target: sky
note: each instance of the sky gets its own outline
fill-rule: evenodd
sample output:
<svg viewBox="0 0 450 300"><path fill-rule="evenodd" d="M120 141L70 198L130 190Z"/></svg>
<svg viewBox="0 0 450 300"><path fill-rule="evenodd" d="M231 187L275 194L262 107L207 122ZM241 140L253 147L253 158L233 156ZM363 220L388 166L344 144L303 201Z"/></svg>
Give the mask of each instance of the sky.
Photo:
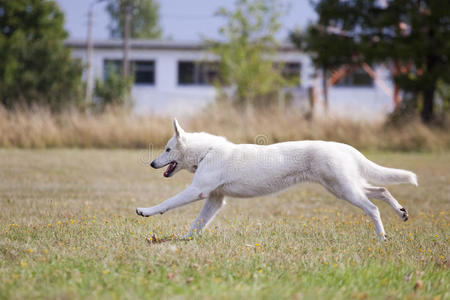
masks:
<svg viewBox="0 0 450 300"><path fill-rule="evenodd" d="M215 17L214 14L218 8L224 6L228 8L232 8L235 2L234 0L159 0L160 8L160 26L163 32L163 39L169 38L179 41L198 41L202 39L202 36L210 38L219 38L218 29L224 22L223 18ZM87 18L88 6L96 0L56 0L66 15L66 23L65 27L69 34L71 39L85 39L87 34ZM280 0L283 5L288 8L285 15L281 18L282 28L278 36L278 40L284 40L290 31L298 27L304 29L308 23L316 19L316 15L309 3L309 0ZM108 39L109 33L107 28L109 20L104 3L99 3L94 6L93 12L94 14L93 36L95 40L101 40Z"/></svg>

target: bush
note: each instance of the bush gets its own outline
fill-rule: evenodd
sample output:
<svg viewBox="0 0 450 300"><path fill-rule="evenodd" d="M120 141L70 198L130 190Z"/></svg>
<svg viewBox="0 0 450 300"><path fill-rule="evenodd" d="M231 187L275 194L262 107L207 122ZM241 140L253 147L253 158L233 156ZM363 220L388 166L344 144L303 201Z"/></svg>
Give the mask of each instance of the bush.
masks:
<svg viewBox="0 0 450 300"><path fill-rule="evenodd" d="M102 108L109 106L123 106L127 107L131 106L132 102L130 98L131 90L134 80L132 77L125 78L116 72L109 72L107 78L103 81L96 79L95 90L96 103Z"/></svg>

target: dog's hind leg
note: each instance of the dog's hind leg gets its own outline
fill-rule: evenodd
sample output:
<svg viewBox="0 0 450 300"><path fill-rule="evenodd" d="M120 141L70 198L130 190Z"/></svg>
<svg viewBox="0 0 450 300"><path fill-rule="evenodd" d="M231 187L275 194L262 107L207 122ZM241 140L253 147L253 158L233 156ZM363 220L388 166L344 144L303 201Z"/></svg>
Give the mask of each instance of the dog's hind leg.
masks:
<svg viewBox="0 0 450 300"><path fill-rule="evenodd" d="M386 238L385 232L380 215L378 207L371 202L364 193L357 191L352 191L346 195L345 194L345 199L356 206L360 207L372 220L375 226L376 233L379 240L385 240Z"/></svg>
<svg viewBox="0 0 450 300"><path fill-rule="evenodd" d="M403 220L403 221L407 221L408 219L408 213L406 209L400 205L398 201L394 198L386 188L382 187L375 187L369 186L364 188L366 193L367 197L382 200L389 204L394 210Z"/></svg>
<svg viewBox="0 0 450 300"><path fill-rule="evenodd" d="M207 226L217 214L221 207L225 204L224 197L222 194L214 193L210 193L208 197L205 201L198 216L192 225L188 233L180 239L188 239L195 234L199 234L203 228Z"/></svg>
<svg viewBox="0 0 450 300"><path fill-rule="evenodd" d="M330 191L340 198L346 200L356 206L362 209L372 220L375 226L376 233L379 240L386 240L386 237L383 225L381 220L380 213L378 207L371 202L362 189L358 186L354 184L341 183L330 186L327 185L327 187Z"/></svg>

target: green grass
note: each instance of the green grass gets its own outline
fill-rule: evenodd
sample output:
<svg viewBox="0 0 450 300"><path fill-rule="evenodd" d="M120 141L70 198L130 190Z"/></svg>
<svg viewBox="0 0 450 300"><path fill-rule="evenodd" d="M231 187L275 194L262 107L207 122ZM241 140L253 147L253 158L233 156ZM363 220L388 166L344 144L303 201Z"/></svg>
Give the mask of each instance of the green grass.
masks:
<svg viewBox="0 0 450 300"><path fill-rule="evenodd" d="M161 170L155 171L147 166L148 154L140 151L102 150L0 150L0 299L37 298L57 299L136 298L306 298L353 299L376 298L430 298L450 299L449 257L450 193L450 153L419 154L369 153L369 158L381 164L413 170L419 175L419 188L403 185L390 188L391 193L409 210L410 220L404 223L387 204L377 201L390 241L378 244L371 221L359 210L327 193L320 186L308 184L296 187L278 195L254 199L231 199L203 235L190 242L172 241L156 244L147 243L146 238L154 234L160 237L178 236L186 232L200 209L200 202L152 218L142 218L135 215L135 207L154 205L181 190L191 181L191 175L181 172L171 179L163 179Z"/></svg>

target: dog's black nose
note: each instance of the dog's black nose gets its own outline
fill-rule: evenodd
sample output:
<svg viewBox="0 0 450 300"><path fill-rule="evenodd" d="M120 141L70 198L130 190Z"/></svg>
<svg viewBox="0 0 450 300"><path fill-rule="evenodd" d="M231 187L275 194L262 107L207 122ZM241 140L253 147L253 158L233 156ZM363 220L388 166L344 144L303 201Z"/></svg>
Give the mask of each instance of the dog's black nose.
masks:
<svg viewBox="0 0 450 300"><path fill-rule="evenodd" d="M155 165L154 161L152 161L150 165L151 167L156 168Z"/></svg>

